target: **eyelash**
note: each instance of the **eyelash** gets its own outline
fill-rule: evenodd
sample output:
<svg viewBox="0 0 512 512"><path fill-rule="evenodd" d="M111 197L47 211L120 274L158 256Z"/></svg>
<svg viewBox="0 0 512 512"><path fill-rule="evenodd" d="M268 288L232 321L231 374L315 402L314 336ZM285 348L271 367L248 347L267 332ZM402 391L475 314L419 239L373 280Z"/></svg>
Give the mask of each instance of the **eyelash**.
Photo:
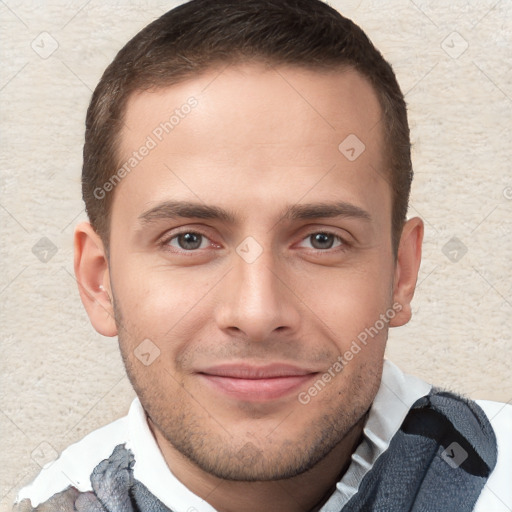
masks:
<svg viewBox="0 0 512 512"><path fill-rule="evenodd" d="M199 249L187 250L183 249L179 250L172 248L169 244L172 240L182 235L187 234L191 234L198 235L207 239L210 240L207 234L197 231L188 229L175 233L170 236L164 238L159 244L162 248L162 249L175 254L180 253L178 254L193 255L198 253ZM210 245L214 244L210 241Z"/></svg>
<svg viewBox="0 0 512 512"><path fill-rule="evenodd" d="M200 231L188 230L183 230L166 237L159 242L159 246L164 250L176 254L183 254L192 256L197 254L200 251L205 249L194 249L188 250L184 249L176 250L173 247L171 250L169 243L173 240L181 235L190 234L198 235L207 239L210 240L207 234ZM315 230L317 231L312 231L302 238L301 241L305 240L316 234L322 234L334 237L335 241L339 241L340 245L334 248L322 249L313 249L315 248L308 249L317 253L322 253L331 254L334 252L342 252L350 248L350 244L346 240L336 233L328 230ZM210 245L219 245L210 241Z"/></svg>
<svg viewBox="0 0 512 512"><path fill-rule="evenodd" d="M307 250L310 254L319 255L326 255L326 256L344 252L349 248L349 244L346 240L336 233L328 230L316 230L308 233L306 236L302 237L300 242L308 241L312 236L320 234L329 236L334 238L333 245L338 241L340 245L324 249L315 249L314 247L310 247L302 248Z"/></svg>

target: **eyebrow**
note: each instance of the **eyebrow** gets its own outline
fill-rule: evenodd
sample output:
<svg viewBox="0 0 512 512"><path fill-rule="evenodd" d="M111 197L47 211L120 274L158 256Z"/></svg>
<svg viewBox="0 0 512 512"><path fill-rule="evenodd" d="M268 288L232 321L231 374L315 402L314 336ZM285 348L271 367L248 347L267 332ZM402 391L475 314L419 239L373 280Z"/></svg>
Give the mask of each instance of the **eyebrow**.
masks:
<svg viewBox="0 0 512 512"><path fill-rule="evenodd" d="M154 207L142 213L138 218L142 225L150 224L154 221L177 218L190 218L213 219L218 219L231 224L235 224L236 218L234 214L222 208L214 206L208 206L203 204L185 201L165 201L158 204Z"/></svg>
<svg viewBox="0 0 512 512"><path fill-rule="evenodd" d="M354 218L368 221L372 220L371 215L367 211L360 207L344 201L340 201L333 203L322 203L300 204L294 205L288 208L283 218L287 220L302 220L322 218L331 218L335 217Z"/></svg>
<svg viewBox="0 0 512 512"><path fill-rule="evenodd" d="M231 224L236 224L236 214L217 206L210 206L199 203L184 201L164 201L139 215L138 220L144 226L156 221L169 219L186 218L215 219ZM373 219L368 212L360 207L344 201L339 201L332 203L320 203L298 204L286 207L280 219L289 221L339 217L361 219L369 222Z"/></svg>

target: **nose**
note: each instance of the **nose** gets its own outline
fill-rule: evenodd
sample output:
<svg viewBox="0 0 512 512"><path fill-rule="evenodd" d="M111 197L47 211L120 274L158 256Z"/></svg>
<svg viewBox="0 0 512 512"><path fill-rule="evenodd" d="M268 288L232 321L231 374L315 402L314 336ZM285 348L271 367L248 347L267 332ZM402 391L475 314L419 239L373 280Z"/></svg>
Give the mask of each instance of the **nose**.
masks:
<svg viewBox="0 0 512 512"><path fill-rule="evenodd" d="M228 272L222 285L219 304L216 310L216 321L220 329L245 338L249 341L254 342L267 340L279 332L281 336L297 332L301 316L298 308L300 301L294 293L292 283L270 250L264 250L256 260L251 262L246 260L238 254L233 255L233 268Z"/></svg>

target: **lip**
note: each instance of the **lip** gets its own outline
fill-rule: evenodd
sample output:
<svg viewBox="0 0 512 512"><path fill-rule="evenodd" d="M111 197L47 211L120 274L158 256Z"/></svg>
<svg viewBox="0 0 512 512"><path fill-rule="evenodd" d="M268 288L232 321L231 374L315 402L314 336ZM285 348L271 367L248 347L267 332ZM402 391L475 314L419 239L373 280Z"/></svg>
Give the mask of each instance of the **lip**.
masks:
<svg viewBox="0 0 512 512"><path fill-rule="evenodd" d="M306 384L319 372L286 364L273 364L262 366L256 366L244 364L225 364L212 367L199 371L198 375L214 390L236 399L245 401L262 402L274 400L287 396Z"/></svg>

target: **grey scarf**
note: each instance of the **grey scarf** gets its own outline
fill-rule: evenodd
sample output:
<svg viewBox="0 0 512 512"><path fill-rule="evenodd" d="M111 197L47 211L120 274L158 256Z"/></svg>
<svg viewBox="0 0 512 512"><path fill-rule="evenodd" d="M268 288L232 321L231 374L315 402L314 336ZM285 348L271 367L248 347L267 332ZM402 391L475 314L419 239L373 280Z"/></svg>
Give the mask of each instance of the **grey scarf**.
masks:
<svg viewBox="0 0 512 512"><path fill-rule="evenodd" d="M415 402L389 446L361 481L358 491L339 512L437 512L471 512L497 460L497 446L494 431L483 411L476 403L449 392L433 389L430 393ZM15 512L172 512L141 483L134 478L133 469L135 462L133 454L122 445L118 445L110 457L99 464L91 474L92 491L83 493L71 486L34 509L26 499L15 507Z"/></svg>

